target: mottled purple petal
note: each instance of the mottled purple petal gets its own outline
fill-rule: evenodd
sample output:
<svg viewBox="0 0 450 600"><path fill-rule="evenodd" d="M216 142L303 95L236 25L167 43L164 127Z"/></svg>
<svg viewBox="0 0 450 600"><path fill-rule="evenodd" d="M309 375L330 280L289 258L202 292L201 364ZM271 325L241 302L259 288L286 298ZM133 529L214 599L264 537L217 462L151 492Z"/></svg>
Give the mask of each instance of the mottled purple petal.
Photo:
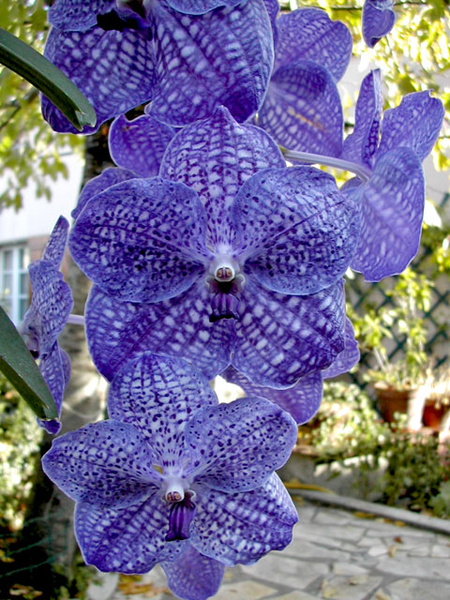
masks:
<svg viewBox="0 0 450 600"><path fill-rule="evenodd" d="M77 218L87 203L91 198L115 184L132 179L136 178L136 173L120 168L108 167L101 174L89 180L83 188L78 200L77 205L70 215L75 219Z"/></svg>
<svg viewBox="0 0 450 600"><path fill-rule="evenodd" d="M354 131L344 141L342 152L342 158L361 164L370 168L372 165L372 158L377 148L379 143L383 103L381 89L381 79L380 70L377 69L370 72L362 81L358 99L356 106Z"/></svg>
<svg viewBox="0 0 450 600"><path fill-rule="evenodd" d="M359 231L359 214L357 206L339 191L332 176L312 167L293 167L280 169L266 169L254 175L241 188L232 207L232 215L238 235L236 255L241 262L245 261L244 274L251 273L267 289L281 293L304 295L314 293L338 281L344 274L354 253Z"/></svg>
<svg viewBox="0 0 450 600"><path fill-rule="evenodd" d="M331 20L325 11L317 8L302 8L292 12L283 14L277 19L276 24L278 35L275 51L275 69L301 59L319 63L330 72L335 81L339 81L343 75L349 63L352 50L352 37L350 31L344 23Z"/></svg>
<svg viewBox="0 0 450 600"><path fill-rule="evenodd" d="M324 379L336 377L347 372L357 364L360 358L360 354L358 344L355 338L354 329L350 320L346 317L345 324L345 339L344 341L345 345L344 350L340 353L338 355L331 365L326 369L322 371L322 376Z"/></svg>
<svg viewBox="0 0 450 600"><path fill-rule="evenodd" d="M68 31L72 30L84 31L95 25L97 14L103 14L112 10L115 6L115 0L58 0L49 8L48 15L48 19L51 25L59 29Z"/></svg>
<svg viewBox="0 0 450 600"><path fill-rule="evenodd" d="M154 456L152 450L138 430L128 423L111 420L87 425L76 431L72 431L55 439L50 450L42 458L43 469L50 479L65 493L74 500L88 502L93 505L104 508L115 508L131 506L152 494L156 493L161 480L159 473L153 468Z"/></svg>
<svg viewBox="0 0 450 600"><path fill-rule="evenodd" d="M263 484L274 470L281 468L286 462L290 455L297 439L297 426L289 414L276 405L263 398L239 398L231 403L224 403L217 406L205 408L197 412L189 422L186 429L186 442L193 450L198 449L201 455L201 462L195 473L195 481L222 492L245 492Z"/></svg>
<svg viewBox="0 0 450 600"><path fill-rule="evenodd" d="M265 101L259 112L259 125L267 131L278 143L289 149L335 156L340 156L342 144L343 117L340 96L335 83L329 72L318 63L300 60L279 67L272 76Z"/></svg>
<svg viewBox="0 0 450 600"><path fill-rule="evenodd" d="M322 395L322 372L316 371L304 376L294 386L281 390L262 386L250 381L241 373L232 367L228 367L225 372L221 374L228 382L235 384L241 387L247 396L259 396L267 399L276 404L289 413L294 419L298 425L305 423L311 419L316 413L320 406Z"/></svg>
<svg viewBox="0 0 450 600"><path fill-rule="evenodd" d="M52 349L67 321L73 305L72 293L68 284L64 281L62 273L58 271L53 262L46 260L39 260L30 264L29 269L30 280L32 289L32 299L31 304L25 315L21 328L21 332L29 349L35 352L39 357L44 358Z"/></svg>
<svg viewBox="0 0 450 600"><path fill-rule="evenodd" d="M52 262L57 270L59 268L63 259L66 246L69 228L69 224L65 217L60 216L55 225L49 238L43 253L42 259Z"/></svg>
<svg viewBox="0 0 450 600"><path fill-rule="evenodd" d="M385 112L382 124L382 135L380 145L376 154L377 158L393 148L404 147L411 148L417 155L421 161L430 153L439 135L444 115L444 108L442 102L438 99L431 97L429 91L412 93L404 96L399 106Z"/></svg>
<svg viewBox="0 0 450 600"><path fill-rule="evenodd" d="M107 509L94 507L88 503L78 503L75 512L75 534L85 561L88 565L94 565L102 572L116 572L133 574L149 572L160 560L174 559L180 554L187 542L172 541L169 545L165 540L168 529L170 506L163 502L160 494L154 494L147 499L125 509Z"/></svg>
<svg viewBox="0 0 450 600"><path fill-rule="evenodd" d="M158 119L171 125L182 125L211 115L218 104L226 106L238 121L244 121L258 110L265 94L273 63L273 47L270 22L264 4L261 0L248 0L235 7L213 11L200 16L182 15L156 3L153 10L156 26L155 42L158 60L158 83L151 108L152 114Z"/></svg>
<svg viewBox="0 0 450 600"><path fill-rule="evenodd" d="M287 296L267 291L255 285L249 280L242 295L242 318L236 322L236 345L232 360L233 366L251 380L263 386L282 388L290 387L309 372L327 368L344 348L345 299L341 282L317 294L306 296Z"/></svg>
<svg viewBox="0 0 450 600"><path fill-rule="evenodd" d="M362 273L367 281L378 281L385 277L391 276L402 272L416 254L420 239L425 196L423 171L419 159L415 153L408 148L396 148L384 154L378 159L371 179L350 194L361 203L362 210L361 219L361 233L356 252L350 264L351 268Z"/></svg>
<svg viewBox="0 0 450 600"><path fill-rule="evenodd" d="M69 357L65 351L61 350L56 341L50 353L40 360L39 368L55 402L58 412L58 419L46 420L37 419L38 424L49 433L53 435L57 434L61 427L60 417L65 390L69 382L71 366Z"/></svg>
<svg viewBox="0 0 450 600"><path fill-rule="evenodd" d="M248 564L256 561L270 551L283 549L292 541L292 528L298 519L297 512L289 495L278 476L274 473L264 485L254 490L241 494L226 493L215 490L209 490L202 486L197 507L197 513L190 541L198 551L227 565L234 565L238 563ZM217 535L217 526L220 522L220 535Z"/></svg>
<svg viewBox="0 0 450 600"><path fill-rule="evenodd" d="M176 596L184 600L206 600L217 593L223 578L225 569L225 565L216 560L200 554L193 546L189 544L181 555L173 561L163 561L161 565L166 575L169 588Z"/></svg>
<svg viewBox="0 0 450 600"><path fill-rule="evenodd" d="M116 118L111 125L108 138L110 154L115 163L120 167L134 172L140 177L152 177L158 175L162 157L167 146L175 133L172 128L158 121L150 115L142 115L130 121L123 115Z"/></svg>
<svg viewBox="0 0 450 600"><path fill-rule="evenodd" d="M85 207L78 218L72 231L69 244L72 256L86 275L106 291L118 299L134 301L153 302L173 297L187 290L204 272L203 262L209 254L203 243L206 227L206 218L204 210L195 192L182 184L168 182L158 177L149 179L135 179L118 184L95 196Z"/></svg>
<svg viewBox="0 0 450 600"><path fill-rule="evenodd" d="M91 291L86 308L86 328L90 351L97 368L109 381L121 367L124 361L145 350L184 358L190 362L210 380L227 367L230 361L231 343L234 329L231 323L224 320L214 323L209 322L209 293L202 280L179 297L159 303L150 304L119 302L114 298L105 294L95 285Z"/></svg>
<svg viewBox="0 0 450 600"><path fill-rule="evenodd" d="M248 178L259 170L269 167L285 167L285 162L277 145L264 131L251 125L240 125L233 118L227 109L219 107L212 117L185 127L178 133L169 145L162 161L160 175L170 180L182 182L195 190L205 207L208 217L208 230L207 239L210 246L214 247L221 243L229 243L232 237L228 211L239 189Z"/></svg>
<svg viewBox="0 0 450 600"><path fill-rule="evenodd" d="M201 15L214 9L219 8L236 6L245 0L166 0L167 4L172 8L182 13L193 15Z"/></svg>
<svg viewBox="0 0 450 600"><path fill-rule="evenodd" d="M150 100L154 85L154 67L155 57L152 43L143 37L140 32L129 29L122 31L107 31L96 27L85 32L63 32L55 28L51 29L45 48L45 56L65 73L84 93L95 109L97 116L96 127L86 127L82 132L89 133L97 130L104 121L124 113L132 108ZM78 133L63 114L44 96L42 102L43 116L55 131Z"/></svg>
<svg viewBox="0 0 450 600"><path fill-rule="evenodd" d="M180 359L165 357L146 352L132 360L128 361L112 381L108 398L108 414L113 418L133 425L152 448L155 461L162 467L178 466L182 462L181 457L186 453L184 441L186 425L194 413L201 408L215 406L218 401L207 379L186 362Z"/></svg>
<svg viewBox="0 0 450 600"><path fill-rule="evenodd" d="M389 33L393 27L395 20L395 14L392 8L394 4L394 0L365 0L362 15L362 31L364 40L369 47L373 48L380 39Z"/></svg>

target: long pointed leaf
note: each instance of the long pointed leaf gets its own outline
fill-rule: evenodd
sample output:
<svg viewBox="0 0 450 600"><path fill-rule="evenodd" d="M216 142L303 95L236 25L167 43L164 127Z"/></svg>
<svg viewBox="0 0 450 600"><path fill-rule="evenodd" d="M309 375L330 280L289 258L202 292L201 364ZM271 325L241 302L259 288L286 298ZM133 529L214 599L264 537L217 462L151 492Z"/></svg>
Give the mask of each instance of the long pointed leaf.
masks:
<svg viewBox="0 0 450 600"><path fill-rule="evenodd" d="M12 384L27 402L38 417L42 419L58 419L58 413L55 403L38 367L17 330L3 309L0 306L0 369Z"/></svg>
<svg viewBox="0 0 450 600"><path fill-rule="evenodd" d="M66 75L43 56L28 45L10 33L0 28L0 62L23 77L43 93L69 120L80 132L85 125L94 126L96 122L95 110L84 95Z"/></svg>

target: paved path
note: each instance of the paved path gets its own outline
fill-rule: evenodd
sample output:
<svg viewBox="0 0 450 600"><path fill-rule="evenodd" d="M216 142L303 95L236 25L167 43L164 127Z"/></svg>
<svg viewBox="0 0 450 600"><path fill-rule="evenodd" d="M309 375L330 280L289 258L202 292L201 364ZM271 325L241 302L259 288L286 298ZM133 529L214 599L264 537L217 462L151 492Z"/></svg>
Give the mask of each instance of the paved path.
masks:
<svg viewBox="0 0 450 600"><path fill-rule="evenodd" d="M273 552L251 567L238 566L227 570L221 589L213 600L311 600L315 599L342 600L450 600L450 536L440 532L423 529L373 516L312 502L295 496L301 521L295 526L293 543L283 552ZM139 579L122 578L117 588L117 575L108 580L109 590L91 590L91 600L173 600L174 596L166 589L164 575L157 567L149 574ZM449 521L435 520L444 530L450 526Z"/></svg>

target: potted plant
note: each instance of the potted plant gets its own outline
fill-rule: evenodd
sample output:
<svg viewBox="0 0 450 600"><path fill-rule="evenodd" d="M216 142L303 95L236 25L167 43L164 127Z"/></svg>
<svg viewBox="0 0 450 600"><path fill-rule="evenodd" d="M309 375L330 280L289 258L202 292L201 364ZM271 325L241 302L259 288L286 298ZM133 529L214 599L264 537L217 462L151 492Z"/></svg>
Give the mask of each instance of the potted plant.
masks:
<svg viewBox="0 0 450 600"><path fill-rule="evenodd" d="M354 321L355 329L362 346L372 350L376 361L376 367L366 372L365 379L373 384L381 414L387 422L392 422L396 412L407 413L407 429L418 430L422 425L422 417L432 365L424 350L427 334L427 328L422 314L429 309L431 294L431 282L423 275L408 269L399 276L396 285L389 294L393 303L380 308L376 312L372 310ZM403 357L393 362L389 354L389 342L395 335L397 339L403 339Z"/></svg>
<svg viewBox="0 0 450 600"><path fill-rule="evenodd" d="M447 361L432 373L431 372L428 381L428 391L424 407L423 416L423 424L437 431L441 430L441 424L450 410L450 363Z"/></svg>

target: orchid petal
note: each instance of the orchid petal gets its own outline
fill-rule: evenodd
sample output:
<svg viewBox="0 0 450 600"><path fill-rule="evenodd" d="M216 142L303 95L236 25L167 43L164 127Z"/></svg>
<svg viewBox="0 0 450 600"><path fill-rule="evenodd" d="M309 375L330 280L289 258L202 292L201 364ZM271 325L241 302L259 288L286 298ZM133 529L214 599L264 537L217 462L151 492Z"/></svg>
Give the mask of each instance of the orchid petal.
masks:
<svg viewBox="0 0 450 600"><path fill-rule="evenodd" d="M70 360L66 352L60 349L56 342L48 354L40 360L39 368L50 391L55 402L60 417L64 394L70 377ZM52 435L56 435L60 431L61 425L59 419L47 420L38 419L37 421L40 426Z"/></svg>
<svg viewBox="0 0 450 600"><path fill-rule="evenodd" d="M305 423L311 419L316 413L320 406L322 395L322 372L315 371L304 376L293 386L282 390L261 386L249 380L241 373L232 367L228 367L221 375L229 382L241 387L247 396L259 396L267 399L276 404L291 415L298 425Z"/></svg>
<svg viewBox="0 0 450 600"><path fill-rule="evenodd" d="M356 342L353 325L347 317L345 323L345 341L344 339L345 346L343 351L337 355L336 359L333 362L328 368L322 371L322 376L324 379L336 377L342 374L346 373L358 363L360 358L360 354L357 341Z"/></svg>
<svg viewBox="0 0 450 600"><path fill-rule="evenodd" d="M69 286L64 280L61 272L57 270L54 263L47 260L39 260L29 264L29 273L32 290L32 301L30 307L26 313L21 328L21 332L29 349L36 352L39 357L43 358L51 352L56 341L64 327L70 314L73 304L72 294Z"/></svg>
<svg viewBox="0 0 450 600"><path fill-rule="evenodd" d="M312 294L338 281L344 274L354 253L359 230L359 215L357 206L338 190L332 176L311 167L293 167L281 169L267 169L259 172L249 179L241 188L232 207L232 215L238 235L238 258L245 260L244 273L251 272L265 288L275 292L291 294Z"/></svg>
<svg viewBox="0 0 450 600"><path fill-rule="evenodd" d="M83 188L78 200L77 205L70 215L75 219L77 218L87 203L91 198L115 184L132 179L136 178L136 173L121 168L109 167L104 170L101 174L89 180Z"/></svg>
<svg viewBox="0 0 450 600"><path fill-rule="evenodd" d="M112 378L126 360L145 350L180 357L192 362L209 380L228 367L233 328L231 324L225 320L215 323L210 322L207 308L209 301L209 293L204 283L200 281L181 296L164 302L151 304L137 304L129 302L119 302L114 298L104 293L95 285L91 291L86 308L86 330L90 351L97 369L108 379Z"/></svg>
<svg viewBox="0 0 450 600"><path fill-rule="evenodd" d="M42 260L52 262L55 268L59 269L63 259L65 251L69 228L69 224L66 218L60 215L49 238L42 256Z"/></svg>
<svg viewBox="0 0 450 600"><path fill-rule="evenodd" d="M357 249L350 265L352 269L362 273L367 281L378 281L386 277L401 273L407 266L417 252L420 240L425 197L423 173L419 158L410 148L396 148L385 153L378 159L371 179L365 184L348 193L362 205L361 224L361 232Z"/></svg>
<svg viewBox="0 0 450 600"><path fill-rule="evenodd" d="M372 165L372 158L378 146L380 133L383 104L381 90L381 81L380 70L377 69L370 72L362 81L356 107L354 131L344 141L342 152L342 158L362 164L370 168Z"/></svg>
<svg viewBox="0 0 450 600"><path fill-rule="evenodd" d="M277 19L276 24L278 35L275 51L275 71L282 65L286 65L300 59L319 63L330 72L336 82L341 79L349 63L352 50L352 37L350 31L344 23L331 20L325 11L317 8L302 8L282 15Z"/></svg>
<svg viewBox="0 0 450 600"><path fill-rule="evenodd" d="M213 559L200 554L192 545L186 545L187 547L181 555L173 561L163 561L161 565L166 575L169 588L176 596L185 600L206 600L217 593L223 578L225 569L225 565Z"/></svg>
<svg viewBox="0 0 450 600"><path fill-rule="evenodd" d="M43 470L61 490L74 500L88 502L93 505L104 508L115 508L131 506L156 491L162 477L152 467L154 457L152 450L138 430L130 424L109 420L87 425L78 430L69 432L55 439L50 450L46 453L42 460Z"/></svg>
<svg viewBox="0 0 450 600"><path fill-rule="evenodd" d="M208 254L202 242L205 236L206 220L204 210L195 192L182 184L169 182L159 178L135 179L118 184L95 196L95 200L88 203L76 221L69 243L73 258L88 277L109 293L123 300L153 302L179 295L188 289L204 271L203 261Z"/></svg>
<svg viewBox="0 0 450 600"><path fill-rule="evenodd" d="M342 281L315 295L303 296L288 296L269 292L253 284L249 277L241 300L243 317L235 324L236 334L235 350L232 359L233 366L251 380L268 387L285 388L292 386L302 377L311 372L327 368L344 348L344 331L345 305Z"/></svg>
<svg viewBox="0 0 450 600"><path fill-rule="evenodd" d="M211 115L218 104L225 105L238 121L244 121L255 113L262 102L270 76L273 60L273 48L270 23L264 4L261 0L247 0L237 6L209 12L200 16L181 15L158 3L152 9L156 30L155 43L158 60L158 84L151 107L151 113L159 120L174 126L182 125Z"/></svg>
<svg viewBox="0 0 450 600"><path fill-rule="evenodd" d="M197 515L192 528L191 543L199 552L230 566L240 563L245 564L253 563L271 550L283 550L292 540L292 528L298 519L297 512L289 495L278 476L274 473L263 486L241 495L223 492L202 487L197 506ZM217 535L217 523L220 523L220 535Z"/></svg>
<svg viewBox="0 0 450 600"><path fill-rule="evenodd" d="M179 12L191 15L201 15L217 8L229 7L233 7L243 2L243 0L165 0L170 7Z"/></svg>
<svg viewBox="0 0 450 600"><path fill-rule="evenodd" d="M300 60L279 67L272 76L265 101L258 114L259 124L280 144L289 149L334 156L340 156L342 145L343 115L340 97L335 83L329 72L318 63Z"/></svg>
<svg viewBox="0 0 450 600"><path fill-rule="evenodd" d="M174 559L181 553L186 542L172 541L169 545L165 540L168 529L170 506L161 501L160 493L155 493L148 498L124 509L108 509L95 507L88 503L78 503L75 512L75 534L86 564L93 565L103 572L116 572L132 574L147 573L161 560Z"/></svg>
<svg viewBox="0 0 450 600"><path fill-rule="evenodd" d="M277 43L278 37L278 33L276 25L278 14L279 16L280 8L278 0L263 0L271 23L272 31L275 47Z"/></svg>
<svg viewBox="0 0 450 600"><path fill-rule="evenodd" d="M110 127L108 140L111 157L118 166L135 172L140 177L150 177L158 175L161 160L167 145L175 133L172 128L158 121L150 115L142 115L131 121L122 115L114 120Z"/></svg>
<svg viewBox="0 0 450 600"><path fill-rule="evenodd" d="M430 153L439 135L444 115L444 108L442 102L438 99L431 97L428 91L412 93L404 96L399 106L385 112L382 125L382 135L380 145L376 154L377 159L386 152L394 148L402 147L411 148L417 155L421 161Z"/></svg>
<svg viewBox="0 0 450 600"><path fill-rule="evenodd" d="M115 6L115 0L58 0L49 8L48 15L48 19L51 25L59 29L68 31L72 30L77 31L83 31L88 29L95 25L97 21L96 18L98 14L103 14L112 10Z"/></svg>
<svg viewBox="0 0 450 600"><path fill-rule="evenodd" d="M395 14L392 8L394 4L394 0L365 0L362 15L362 31L364 40L369 47L373 48L380 39L388 34L393 27L395 20Z"/></svg>
<svg viewBox="0 0 450 600"><path fill-rule="evenodd" d="M285 167L285 162L278 147L264 131L251 125L239 125L225 107L219 107L211 118L186 126L176 135L168 146L162 162L160 175L168 180L184 183L196 191L206 210L208 217L208 245L213 247L223 243L229 243L232 238L231 227L229 220L228 211L239 189L248 178L259 170L272 166Z"/></svg>
<svg viewBox="0 0 450 600"><path fill-rule="evenodd" d="M155 60L152 42L144 38L139 31L128 29L121 31L106 31L96 26L87 32L63 32L54 28L50 30L45 49L45 56L68 76L86 96L95 109L97 116L96 127L87 127L82 131L87 134L95 131L107 120L123 113L151 99L154 85L154 75L153 71ZM42 111L45 119L55 131L78 133L67 119L46 97L42 98Z"/></svg>
<svg viewBox="0 0 450 600"><path fill-rule="evenodd" d="M180 464L181 458L185 453L184 439L186 426L193 414L201 408L215 406L218 401L207 379L186 362L180 359L164 357L147 352L127 362L112 381L108 398L108 411L111 417L134 426L152 449L157 463L162 467L166 468Z"/></svg>
<svg viewBox="0 0 450 600"><path fill-rule="evenodd" d="M274 470L281 468L286 462L290 455L297 439L297 427L290 415L274 404L262 398L241 398L232 402L202 409L196 412L186 427L186 443L194 450L198 448L201 455L201 461L195 475L195 481L211 488L225 492L245 492L263 484Z"/></svg>

